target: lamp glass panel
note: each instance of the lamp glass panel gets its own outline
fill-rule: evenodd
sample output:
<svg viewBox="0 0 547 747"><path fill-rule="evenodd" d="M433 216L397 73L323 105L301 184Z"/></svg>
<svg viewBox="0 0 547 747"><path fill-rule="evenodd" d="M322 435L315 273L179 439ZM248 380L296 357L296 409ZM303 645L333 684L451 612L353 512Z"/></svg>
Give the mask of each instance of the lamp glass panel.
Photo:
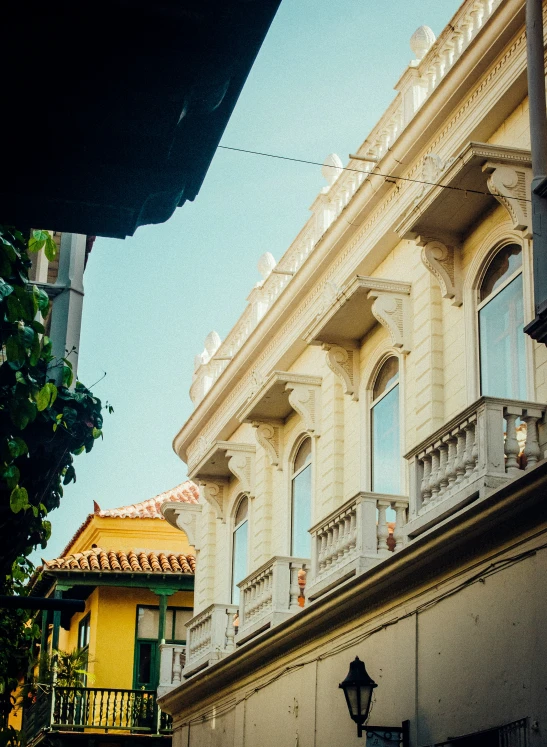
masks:
<svg viewBox="0 0 547 747"><path fill-rule="evenodd" d="M359 686L355 685L349 685L344 688L345 693L349 711L352 717L353 718L359 715Z"/></svg>

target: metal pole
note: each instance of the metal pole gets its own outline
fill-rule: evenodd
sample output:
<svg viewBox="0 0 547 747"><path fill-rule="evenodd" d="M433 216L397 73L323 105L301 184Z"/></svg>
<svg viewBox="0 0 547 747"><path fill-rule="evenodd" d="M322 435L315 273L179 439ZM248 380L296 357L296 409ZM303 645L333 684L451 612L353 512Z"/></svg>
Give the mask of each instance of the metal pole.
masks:
<svg viewBox="0 0 547 747"><path fill-rule="evenodd" d="M535 310L535 319L525 327L525 332L538 341L547 344L547 128L543 31L543 0L527 0L526 10L527 61L530 129L532 164L533 173L531 198L532 202L533 252Z"/></svg>

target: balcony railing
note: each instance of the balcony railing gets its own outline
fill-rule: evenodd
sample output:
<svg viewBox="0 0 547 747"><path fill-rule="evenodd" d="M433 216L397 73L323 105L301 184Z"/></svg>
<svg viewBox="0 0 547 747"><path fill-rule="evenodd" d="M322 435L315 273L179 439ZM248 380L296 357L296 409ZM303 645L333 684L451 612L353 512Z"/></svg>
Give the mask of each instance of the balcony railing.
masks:
<svg viewBox="0 0 547 747"><path fill-rule="evenodd" d="M24 709L23 728L28 742L44 730L81 731L85 729L107 732L113 730L125 731L133 733L166 733L171 731L171 717L158 709L155 692L123 689L51 686L42 688L38 693L34 703Z"/></svg>
<svg viewBox="0 0 547 747"><path fill-rule="evenodd" d="M406 521L409 501L407 497L365 492L360 492L317 524L310 529L312 540L312 554L311 571L308 577L307 598L312 601L330 589L357 574L364 571L402 547L403 537L403 527Z"/></svg>
<svg viewBox="0 0 547 747"><path fill-rule="evenodd" d="M529 469L545 456L546 437L544 423L547 406L538 403L482 397L406 455L410 465L410 484L411 516L404 533L410 537L416 536L478 496L483 496Z"/></svg>
<svg viewBox="0 0 547 747"><path fill-rule="evenodd" d="M186 660L186 644L172 644L164 643L160 645L160 683L158 689L158 697L161 697L182 682L182 672L185 666Z"/></svg>
<svg viewBox="0 0 547 747"><path fill-rule="evenodd" d="M217 661L233 651L235 630L234 625L234 619L238 609L237 605L212 604L193 618L186 624L187 630L186 659L182 676L187 676Z"/></svg>
<svg viewBox="0 0 547 747"><path fill-rule="evenodd" d="M298 574L310 563L310 559L275 556L238 584L240 591L239 629L236 643L239 645L260 632L285 620L301 609L299 602L301 591Z"/></svg>

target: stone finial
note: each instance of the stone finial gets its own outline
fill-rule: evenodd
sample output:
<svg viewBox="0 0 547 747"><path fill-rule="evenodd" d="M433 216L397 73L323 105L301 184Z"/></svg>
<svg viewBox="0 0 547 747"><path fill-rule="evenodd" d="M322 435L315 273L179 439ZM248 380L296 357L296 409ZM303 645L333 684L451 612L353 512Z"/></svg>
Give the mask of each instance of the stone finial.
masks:
<svg viewBox="0 0 547 747"><path fill-rule="evenodd" d="M216 331L211 331L207 336L204 343L205 350L211 358L216 352L221 344L221 339Z"/></svg>
<svg viewBox="0 0 547 747"><path fill-rule="evenodd" d="M330 186L338 179L343 170L343 165L339 156L335 153L331 153L324 161L321 171L322 175Z"/></svg>
<svg viewBox="0 0 547 747"><path fill-rule="evenodd" d="M270 252L265 252L260 258L257 265L259 272L264 280L266 280L276 266L276 262L273 256Z"/></svg>
<svg viewBox="0 0 547 747"><path fill-rule="evenodd" d="M422 25L415 31L410 40L410 46L413 53L418 61L424 57L436 40L436 36L430 27Z"/></svg>

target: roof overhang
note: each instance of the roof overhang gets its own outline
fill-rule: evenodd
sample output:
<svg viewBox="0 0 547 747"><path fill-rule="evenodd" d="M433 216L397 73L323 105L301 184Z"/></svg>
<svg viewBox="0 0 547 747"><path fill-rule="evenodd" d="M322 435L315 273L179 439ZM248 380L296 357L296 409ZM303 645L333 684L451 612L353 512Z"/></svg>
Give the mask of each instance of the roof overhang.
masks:
<svg viewBox="0 0 547 747"><path fill-rule="evenodd" d="M242 422L254 422L258 421L275 422L283 422L294 412L299 410L291 393L299 389L319 390L322 379L318 376L299 374L281 371L273 371L248 400L238 413L237 417Z"/></svg>
<svg viewBox="0 0 547 747"><path fill-rule="evenodd" d="M422 177L424 185L414 204L397 226L396 231L401 238L413 239L419 236L442 238L453 244L460 242L477 223L482 215L497 204L497 198L489 184L490 175L494 169L502 166L521 167L528 170L531 166L531 155L529 150L474 142L469 142L458 155L444 162L432 153L426 157Z"/></svg>
<svg viewBox="0 0 547 747"><path fill-rule="evenodd" d="M237 454L246 455L254 455L256 448L254 445L241 443L216 440L211 446L197 464L196 466L189 470L189 477L193 480L210 481L229 480L234 474L233 469L230 468L232 458Z"/></svg>
<svg viewBox="0 0 547 747"><path fill-rule="evenodd" d="M3 122L4 152L0 220L22 227L31 226L85 234L121 237L132 234L140 224L165 222L179 205L196 197L229 118L281 0L98 0L93 3L31 2L5 4L2 22L9 31L3 42L3 53L11 68L4 81L3 95L10 108Z"/></svg>
<svg viewBox="0 0 547 747"><path fill-rule="evenodd" d="M355 347L359 342L379 320L373 309L376 300L380 295L409 296L411 288L411 283L357 275L349 280L345 285L333 292L332 303L326 303L304 335L307 344L328 344Z"/></svg>

